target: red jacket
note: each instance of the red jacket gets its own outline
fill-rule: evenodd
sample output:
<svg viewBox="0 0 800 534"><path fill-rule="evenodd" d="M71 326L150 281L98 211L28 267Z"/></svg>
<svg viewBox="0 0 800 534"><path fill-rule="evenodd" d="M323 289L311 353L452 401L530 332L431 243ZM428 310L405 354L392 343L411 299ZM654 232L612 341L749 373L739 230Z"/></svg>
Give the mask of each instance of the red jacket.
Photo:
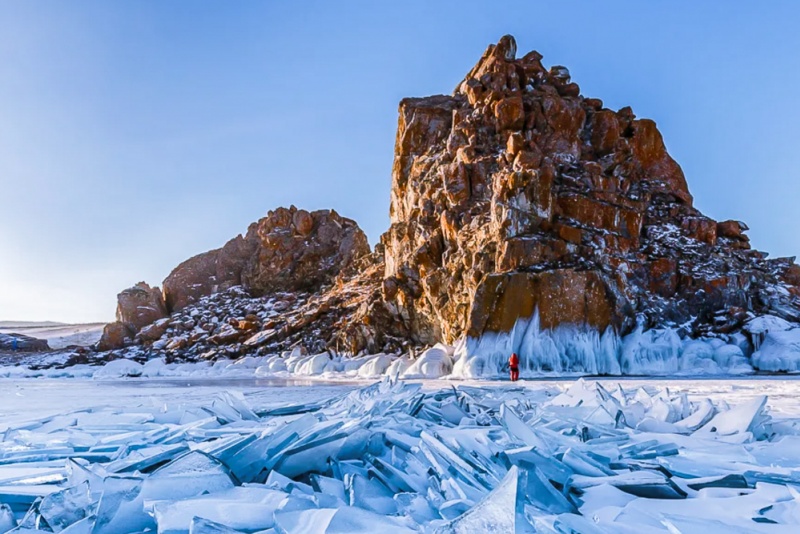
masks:
<svg viewBox="0 0 800 534"><path fill-rule="evenodd" d="M519 358L516 353L513 353L509 359L509 366L512 367L518 367L519 365Z"/></svg>

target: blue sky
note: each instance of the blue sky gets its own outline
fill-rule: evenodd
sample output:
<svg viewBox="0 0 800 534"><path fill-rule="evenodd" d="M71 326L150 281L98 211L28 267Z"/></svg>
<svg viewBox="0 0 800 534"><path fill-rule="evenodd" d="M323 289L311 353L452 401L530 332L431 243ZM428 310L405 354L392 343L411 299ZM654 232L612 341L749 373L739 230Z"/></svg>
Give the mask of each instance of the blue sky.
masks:
<svg viewBox="0 0 800 534"><path fill-rule="evenodd" d="M156 1L139 2L4 0L0 8L0 320L106 321L113 318L116 292L142 279L157 285L182 259L222 244L274 207L292 204L309 209L332 208L358 221L374 244L387 226L392 159L398 103L402 97L451 92L488 45L507 32L516 35L519 51L540 50L546 65L566 64L585 96L600 97L612 110L630 104L638 116L656 119L672 155L683 167L698 208L716 219L736 218L748 222L753 245L778 257L800 253L798 194L800 187L800 109L797 92L800 75L800 9L796 2L446 2Z"/></svg>

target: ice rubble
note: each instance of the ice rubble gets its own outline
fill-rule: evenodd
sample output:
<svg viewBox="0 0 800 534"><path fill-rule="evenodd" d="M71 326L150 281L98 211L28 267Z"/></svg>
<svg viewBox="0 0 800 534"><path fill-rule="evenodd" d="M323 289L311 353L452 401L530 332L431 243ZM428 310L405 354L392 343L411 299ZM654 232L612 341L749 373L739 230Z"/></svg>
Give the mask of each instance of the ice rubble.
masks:
<svg viewBox="0 0 800 534"><path fill-rule="evenodd" d="M6 429L0 442L0 532L215 534L246 532L306 534L375 532L394 533L542 532L546 533L723 532L796 532L800 525L800 447L800 425L795 421L770 419L763 396L733 407L652 387L608 390L597 383L580 380L563 388L455 387L426 393L419 384L387 379L322 403L254 409L243 396L223 393L205 403L89 409L31 421Z"/></svg>

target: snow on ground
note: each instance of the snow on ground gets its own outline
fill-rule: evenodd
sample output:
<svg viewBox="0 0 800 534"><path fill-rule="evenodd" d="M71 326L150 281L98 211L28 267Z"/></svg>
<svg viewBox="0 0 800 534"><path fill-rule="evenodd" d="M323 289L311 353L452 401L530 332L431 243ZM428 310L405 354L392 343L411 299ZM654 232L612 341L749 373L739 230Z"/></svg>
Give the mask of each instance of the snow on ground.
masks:
<svg viewBox="0 0 800 534"><path fill-rule="evenodd" d="M273 378L217 379L184 377L81 380L5 379L0 394L0 533L21 523L18 532L140 532L218 534L241 532L289 533L430 532L665 533L798 532L800 522L800 412L795 393L800 380L770 378L678 380L544 380L518 383L415 381L307 383ZM447 363L440 352L430 365Z"/></svg>
<svg viewBox="0 0 800 534"><path fill-rule="evenodd" d="M41 323L29 322L16 322L2 321L0 325L0 333L18 333L41 339L47 340L51 349L60 349L71 345L88 346L98 342L102 333L105 323L71 324L67 324L48 322Z"/></svg>

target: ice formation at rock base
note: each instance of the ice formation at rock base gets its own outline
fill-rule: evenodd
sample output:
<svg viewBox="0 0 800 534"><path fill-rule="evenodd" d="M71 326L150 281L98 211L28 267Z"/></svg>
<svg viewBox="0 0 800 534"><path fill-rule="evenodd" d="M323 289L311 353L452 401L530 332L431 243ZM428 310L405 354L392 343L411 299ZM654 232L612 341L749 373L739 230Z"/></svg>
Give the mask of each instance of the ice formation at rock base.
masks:
<svg viewBox="0 0 800 534"><path fill-rule="evenodd" d="M776 317L767 316L757 317L745 326L745 332L698 339L681 338L677 330L669 328L644 330L640 327L622 338L609 328L605 332L567 325L550 330L540 328L537 314L529 320L519 320L509 332L486 334L479 339L466 338L454 346L438 344L417 354L379 354L354 356L329 352L307 355L301 350L261 356L250 355L231 360L167 363L164 358L147 359L153 355L145 350L129 349L125 358L99 362L101 366L75 365L59 368L46 368L21 365L0 366L0 377L43 377L115 378L132 376L155 377L309 377L359 379L387 377L409 379L449 378L454 379L494 379L508 376L508 357L513 351L520 355L522 378L549 376L661 376L738 375L762 372L800 372L800 328Z"/></svg>
<svg viewBox="0 0 800 534"><path fill-rule="evenodd" d="M0 442L0 532L126 533L197 534L249 532L306 534L374 532L399 533L533 532L552 533L796 532L800 521L800 501L795 487L800 481L800 421L770 418L763 396L733 407L653 387L604 389L599 383L578 381L560 388L476 387L463 385L431 392L409 382L387 379L324 402L255 410L241 394L224 393L197 404L93 408L31 421L5 429Z"/></svg>

